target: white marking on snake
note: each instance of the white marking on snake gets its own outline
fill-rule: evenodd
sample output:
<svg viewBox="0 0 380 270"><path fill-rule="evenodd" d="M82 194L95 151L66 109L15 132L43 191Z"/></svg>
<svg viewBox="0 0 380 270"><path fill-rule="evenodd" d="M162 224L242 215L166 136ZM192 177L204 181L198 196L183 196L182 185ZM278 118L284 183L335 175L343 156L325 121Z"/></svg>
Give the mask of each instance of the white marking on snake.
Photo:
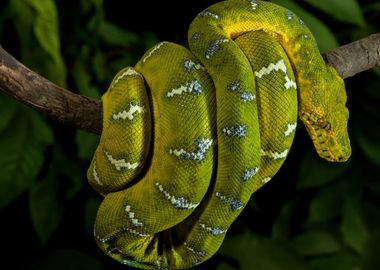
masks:
<svg viewBox="0 0 380 270"><path fill-rule="evenodd" d="M175 95L180 95L184 93L193 93L198 96L202 93L202 87L199 81L195 79L194 79L189 83L187 83L169 91L167 94L167 97L172 97Z"/></svg>
<svg viewBox="0 0 380 270"><path fill-rule="evenodd" d="M109 247L108 252L111 253L117 253L115 252L122 254L127 254L126 252L117 247ZM125 263L121 261L121 263L125 264ZM127 260L122 260L125 261Z"/></svg>
<svg viewBox="0 0 380 270"><path fill-rule="evenodd" d="M114 83L113 83L111 88L113 88L119 81L120 80L124 77L127 76L137 75L141 77L143 76L132 68L128 68L128 69L115 79Z"/></svg>
<svg viewBox="0 0 380 270"><path fill-rule="evenodd" d="M123 259L119 262L124 265L131 266L133 267L134 265L134 261L132 261L127 259Z"/></svg>
<svg viewBox="0 0 380 270"><path fill-rule="evenodd" d="M280 159L286 158L286 157L288 153L288 149L286 149L282 152L276 152L269 150L265 150L261 149L261 156L266 156L275 160Z"/></svg>
<svg viewBox="0 0 380 270"><path fill-rule="evenodd" d="M164 42L159 43L154 47L153 47L147 56L143 58L143 63L145 63L147 59L151 57L160 47L169 42L165 41L162 41Z"/></svg>
<svg viewBox="0 0 380 270"><path fill-rule="evenodd" d="M183 149L170 149L169 152L172 155L174 155L181 158L187 159L191 159L199 162L203 160L205 157L207 150L209 150L212 145L213 141L214 140L206 138L202 138L198 140L198 142L196 148L193 152L189 152Z"/></svg>
<svg viewBox="0 0 380 270"><path fill-rule="evenodd" d="M195 267L196 266L202 263L202 262L197 260L193 260L192 263Z"/></svg>
<svg viewBox="0 0 380 270"><path fill-rule="evenodd" d="M293 13L289 10L288 9L287 14L286 16L288 21L291 21L293 18Z"/></svg>
<svg viewBox="0 0 380 270"><path fill-rule="evenodd" d="M243 181L247 181L251 178L258 173L259 169L258 167L252 167L254 168L249 168L245 170L243 175L242 178Z"/></svg>
<svg viewBox="0 0 380 270"><path fill-rule="evenodd" d="M141 226L144 224L140 222L139 223L138 219L135 218L135 213L131 211L131 207L130 205L126 205L125 210L127 213L128 217L131 221L134 226L139 227L137 226Z"/></svg>
<svg viewBox="0 0 380 270"><path fill-rule="evenodd" d="M110 237L104 238L100 237L96 232L94 227L93 229L93 234L96 239L102 243L105 243L113 239L115 237Z"/></svg>
<svg viewBox="0 0 380 270"><path fill-rule="evenodd" d="M99 236L95 236L97 240L101 242L101 243L105 243L111 240L110 238L102 238Z"/></svg>
<svg viewBox="0 0 380 270"><path fill-rule="evenodd" d="M106 151L104 151L105 154L109 162L116 167L116 168L119 172L121 169L121 168L125 168L129 170L133 170L137 168L140 164L139 162L131 163L130 162L126 162L125 159L117 159L113 158L113 156Z"/></svg>
<svg viewBox="0 0 380 270"><path fill-rule="evenodd" d="M198 32L196 32L192 35L192 39L194 40L198 40L201 39L203 34Z"/></svg>
<svg viewBox="0 0 380 270"><path fill-rule="evenodd" d="M123 228L123 231L125 231L129 233L133 234L140 237L146 237L150 236L149 234L145 234L138 231L134 229L128 228Z"/></svg>
<svg viewBox="0 0 380 270"><path fill-rule="evenodd" d="M229 42L229 39L218 39L213 41L212 41L206 51L205 56L208 59L210 59L212 55L213 55L220 49L220 45L223 43Z"/></svg>
<svg viewBox="0 0 380 270"><path fill-rule="evenodd" d="M215 194L222 202L227 204L231 206L232 210L237 211L243 208L244 206L244 204L240 201L232 197L228 197L219 192L216 192Z"/></svg>
<svg viewBox="0 0 380 270"><path fill-rule="evenodd" d="M201 257L203 257L207 254L203 251L197 251L186 242L184 242L184 245L186 249L190 251L194 254Z"/></svg>
<svg viewBox="0 0 380 270"><path fill-rule="evenodd" d="M232 91L238 91L240 92L242 90L240 81L236 81L232 83L233 84L228 85L228 89L230 89Z"/></svg>
<svg viewBox="0 0 380 270"><path fill-rule="evenodd" d="M250 93L246 92L242 91L244 92L241 92L240 97L242 101L247 102L252 101L256 99L256 96Z"/></svg>
<svg viewBox="0 0 380 270"><path fill-rule="evenodd" d="M222 129L222 132L230 136L237 137L241 138L246 136L247 132L247 126L245 124L241 124L234 127L226 127Z"/></svg>
<svg viewBox="0 0 380 270"><path fill-rule="evenodd" d="M161 266L161 263L162 259L163 258L159 257L158 258L155 263L156 263L156 270L170 270L167 268L165 268Z"/></svg>
<svg viewBox="0 0 380 270"><path fill-rule="evenodd" d="M172 195L166 190L163 187L159 182L156 182L155 185L157 188L165 197L175 208L180 209L194 209L200 204L198 203L192 203L183 197L176 197L173 195Z"/></svg>
<svg viewBox="0 0 380 270"><path fill-rule="evenodd" d="M123 120L128 119L132 121L134 118L134 114L138 113L142 113L144 110L143 106L137 105L129 104L129 108L128 111L125 110L121 112L115 113L112 116L114 120L118 120L121 119Z"/></svg>
<svg viewBox="0 0 380 270"><path fill-rule="evenodd" d="M284 133L285 137L287 137L291 135L295 130L297 126L297 122L293 122L295 123L288 124L287 127L287 128Z"/></svg>
<svg viewBox="0 0 380 270"><path fill-rule="evenodd" d="M271 180L271 177L266 177L262 179L262 183L266 184L267 183Z"/></svg>
<svg viewBox="0 0 380 270"><path fill-rule="evenodd" d="M241 85L239 81L236 81L228 86L228 89L232 91L240 93L240 98L243 102L247 102L255 100L256 96L254 94L244 91L241 87Z"/></svg>
<svg viewBox="0 0 380 270"><path fill-rule="evenodd" d="M127 232L131 234L133 234L140 237L145 237L150 236L149 234L145 234L138 231L137 230L125 227L124 226L121 230L114 235L108 236L109 237L101 238L100 236L96 234L95 229L94 230L94 235L97 240L103 243L105 243L114 240L117 236L119 234L122 232Z"/></svg>
<svg viewBox="0 0 380 270"><path fill-rule="evenodd" d="M185 69L189 72L195 69L196 70L205 70L205 69L201 64L193 62L191 59L186 59L184 62Z"/></svg>
<svg viewBox="0 0 380 270"><path fill-rule="evenodd" d="M257 6L258 5L256 0L249 0L250 3L253 10L256 10Z"/></svg>
<svg viewBox="0 0 380 270"><path fill-rule="evenodd" d="M207 17L211 17L215 19L219 19L219 15L215 14L216 13L210 12L210 11L206 9L206 10L203 11L199 13L200 16Z"/></svg>
<svg viewBox="0 0 380 270"><path fill-rule="evenodd" d="M297 87L296 82L290 79L286 73L284 77L285 79L285 83L284 85L286 89L287 90L291 88L297 89Z"/></svg>
<svg viewBox="0 0 380 270"><path fill-rule="evenodd" d="M96 170L96 162L94 162L93 167L93 176L95 181L101 186L104 184L100 181L100 180Z"/></svg>
<svg viewBox="0 0 380 270"><path fill-rule="evenodd" d="M284 74L285 82L284 86L286 90L292 88L296 89L296 82L292 80L288 77L287 70L285 63L283 59L282 59L275 63L271 63L266 67L264 67L258 71L255 72L255 74L258 78L262 78L265 75L267 75L274 71L282 71Z"/></svg>
<svg viewBox="0 0 380 270"><path fill-rule="evenodd" d="M199 224L202 229L206 230L206 231L214 236L221 235L221 234L225 234L227 231L227 229L223 229L216 227L212 227L204 225L206 224L201 223Z"/></svg>

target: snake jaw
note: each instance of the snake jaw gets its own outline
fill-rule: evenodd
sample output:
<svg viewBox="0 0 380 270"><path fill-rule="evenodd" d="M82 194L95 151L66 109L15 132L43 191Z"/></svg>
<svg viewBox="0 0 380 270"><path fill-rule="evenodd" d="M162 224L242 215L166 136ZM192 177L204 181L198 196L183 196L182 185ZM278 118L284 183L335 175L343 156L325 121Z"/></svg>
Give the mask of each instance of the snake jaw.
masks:
<svg viewBox="0 0 380 270"><path fill-rule="evenodd" d="M319 156L324 159L331 162L343 162L347 161L350 156L351 152L350 144L348 139L339 140L339 138L348 138L348 136L344 134L339 134L339 132L343 133L344 132L335 127L332 123L328 121L324 118L310 113L302 112L300 117L304 124Z"/></svg>

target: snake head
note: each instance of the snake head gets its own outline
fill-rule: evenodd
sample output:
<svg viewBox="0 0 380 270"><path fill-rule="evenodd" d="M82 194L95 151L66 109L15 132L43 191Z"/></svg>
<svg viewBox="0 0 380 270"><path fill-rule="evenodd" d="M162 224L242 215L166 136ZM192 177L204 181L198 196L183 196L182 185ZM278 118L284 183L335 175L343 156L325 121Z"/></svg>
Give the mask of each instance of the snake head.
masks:
<svg viewBox="0 0 380 270"><path fill-rule="evenodd" d="M304 124L319 156L327 161L338 162L344 162L351 156L351 149L347 126L349 114L346 104L347 97L343 81L332 67L327 67L328 71L321 82L307 89L302 88L299 93L300 97L300 111L299 109L300 118Z"/></svg>

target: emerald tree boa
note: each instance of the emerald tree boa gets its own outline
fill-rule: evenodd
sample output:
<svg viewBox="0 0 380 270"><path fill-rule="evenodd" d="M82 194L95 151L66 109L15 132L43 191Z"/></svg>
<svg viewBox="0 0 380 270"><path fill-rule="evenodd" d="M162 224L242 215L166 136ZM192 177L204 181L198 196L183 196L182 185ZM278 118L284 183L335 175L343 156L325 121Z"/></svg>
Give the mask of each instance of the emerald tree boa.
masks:
<svg viewBox="0 0 380 270"><path fill-rule="evenodd" d="M298 115L303 122L320 156L328 161L346 161L350 155L350 144L347 131L348 110L345 106L346 96L343 82L334 69L326 65L319 52L314 37L302 20L290 11L268 2L249 0L230 0L218 3L199 13L189 28L188 40L190 49L168 42L159 43L145 54L135 67L126 67L117 74L103 97L103 130L99 144L88 171L89 182L104 198L97 215L94 231L95 238L100 248L110 256L124 264L145 269L180 269L192 267L210 258L219 248L230 226L246 205L252 193L270 180L279 169L289 152L294 136Z"/></svg>

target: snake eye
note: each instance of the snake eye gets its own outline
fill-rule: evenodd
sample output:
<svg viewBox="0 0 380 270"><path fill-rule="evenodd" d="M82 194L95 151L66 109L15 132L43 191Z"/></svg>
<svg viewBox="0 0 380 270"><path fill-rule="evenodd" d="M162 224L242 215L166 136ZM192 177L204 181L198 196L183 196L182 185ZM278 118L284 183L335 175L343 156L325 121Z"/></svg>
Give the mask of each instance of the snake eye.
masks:
<svg viewBox="0 0 380 270"><path fill-rule="evenodd" d="M331 129L331 125L328 121L324 121L320 123L320 127L325 130L327 131Z"/></svg>

